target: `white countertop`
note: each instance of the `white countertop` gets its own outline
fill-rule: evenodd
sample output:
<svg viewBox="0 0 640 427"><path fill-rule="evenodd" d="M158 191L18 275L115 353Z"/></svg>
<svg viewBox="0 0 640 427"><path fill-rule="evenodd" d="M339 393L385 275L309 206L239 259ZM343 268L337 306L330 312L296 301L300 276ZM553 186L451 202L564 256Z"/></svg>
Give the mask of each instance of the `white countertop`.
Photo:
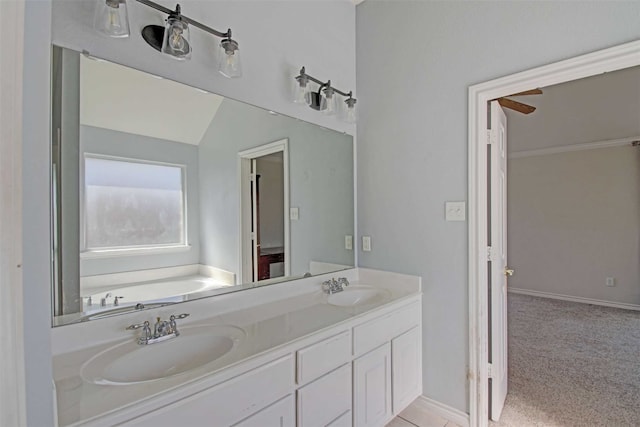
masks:
<svg viewBox="0 0 640 427"><path fill-rule="evenodd" d="M139 404L162 395L171 390L194 386L220 376L220 381L226 380L223 370L258 357L266 352L288 345L309 335L334 327L387 305L415 296L421 292L420 278L372 270L356 269L356 275L360 278L351 284L364 284L389 290L389 297L372 305L357 307L338 307L325 303L326 297L320 290L318 277L314 283L307 278L304 293L261 304L250 306L211 317L202 314L189 322L181 321L179 327L202 325L233 325L243 329L247 335L234 350L214 362L171 377L138 384L98 385L84 381L80 375L82 365L94 355L117 344L132 340L135 334L122 333L123 339L102 343L67 353L60 353L53 357L54 378L57 396L59 426L64 426L82 423L122 409L130 405ZM176 310L190 312L189 304L181 304ZM162 353L162 344L157 347L160 357ZM125 318L120 323L130 321Z"/></svg>

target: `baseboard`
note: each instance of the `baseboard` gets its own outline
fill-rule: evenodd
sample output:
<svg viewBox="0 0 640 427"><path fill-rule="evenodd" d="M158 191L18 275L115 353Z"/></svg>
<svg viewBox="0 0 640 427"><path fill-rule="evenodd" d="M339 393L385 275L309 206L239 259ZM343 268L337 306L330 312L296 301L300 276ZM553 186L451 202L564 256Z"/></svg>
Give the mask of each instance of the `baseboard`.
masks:
<svg viewBox="0 0 640 427"><path fill-rule="evenodd" d="M580 297L566 295L540 291L530 290L518 288L508 288L508 292L516 294L520 294L541 297L588 304L610 307L631 310L640 311L640 305L625 303L602 300Z"/></svg>
<svg viewBox="0 0 640 427"><path fill-rule="evenodd" d="M470 422L469 419L469 414L427 397L423 396L420 396L411 404L426 411L444 418L462 427L469 427Z"/></svg>

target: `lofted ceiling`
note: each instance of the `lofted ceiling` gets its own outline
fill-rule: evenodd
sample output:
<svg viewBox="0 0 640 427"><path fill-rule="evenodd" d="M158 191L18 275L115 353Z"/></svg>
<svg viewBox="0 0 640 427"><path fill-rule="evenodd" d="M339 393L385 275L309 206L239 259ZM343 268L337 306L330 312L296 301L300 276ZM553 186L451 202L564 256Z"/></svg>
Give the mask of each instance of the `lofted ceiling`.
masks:
<svg viewBox="0 0 640 427"><path fill-rule="evenodd" d="M106 61L87 58L82 54L80 66L80 124L183 143L198 145L211 122L224 98L220 96L143 72Z"/></svg>
<svg viewBox="0 0 640 427"><path fill-rule="evenodd" d="M524 115L505 108L508 120L509 151L514 152L640 136L640 66L616 71L543 88L543 94L517 97L511 98L538 108L534 113Z"/></svg>

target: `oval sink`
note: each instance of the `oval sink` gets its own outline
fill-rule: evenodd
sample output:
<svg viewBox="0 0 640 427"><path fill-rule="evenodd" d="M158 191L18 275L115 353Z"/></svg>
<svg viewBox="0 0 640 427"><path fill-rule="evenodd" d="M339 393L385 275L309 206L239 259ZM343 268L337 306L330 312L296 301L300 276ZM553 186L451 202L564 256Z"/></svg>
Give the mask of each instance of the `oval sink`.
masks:
<svg viewBox="0 0 640 427"><path fill-rule="evenodd" d="M81 369L81 376L85 381L97 384L132 384L158 380L181 374L217 361L230 354L239 344L246 335L242 329L232 326L204 326L182 327L179 336L159 343L144 345L137 344L132 336L130 341L118 344L99 353L86 362Z"/></svg>
<svg viewBox="0 0 640 427"><path fill-rule="evenodd" d="M390 296L389 291L365 285L350 285L341 292L329 295L327 298L327 303L335 306L350 307L364 305L368 305L380 302Z"/></svg>

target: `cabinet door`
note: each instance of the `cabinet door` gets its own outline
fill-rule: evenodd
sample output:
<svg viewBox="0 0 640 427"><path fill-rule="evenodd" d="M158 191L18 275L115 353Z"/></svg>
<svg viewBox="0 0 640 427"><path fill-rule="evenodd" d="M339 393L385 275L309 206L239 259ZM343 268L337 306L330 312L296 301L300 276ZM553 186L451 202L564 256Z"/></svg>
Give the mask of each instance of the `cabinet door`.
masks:
<svg viewBox="0 0 640 427"><path fill-rule="evenodd" d="M236 427L295 427L295 404L293 395L290 395L233 426Z"/></svg>
<svg viewBox="0 0 640 427"><path fill-rule="evenodd" d="M416 327L392 340L392 379L393 413L396 415L403 410L416 398L420 395L422 390L421 355L421 343L420 328Z"/></svg>
<svg viewBox="0 0 640 427"><path fill-rule="evenodd" d="M359 427L381 426L392 418L391 405L391 357L390 342L353 361L354 403L354 426Z"/></svg>

